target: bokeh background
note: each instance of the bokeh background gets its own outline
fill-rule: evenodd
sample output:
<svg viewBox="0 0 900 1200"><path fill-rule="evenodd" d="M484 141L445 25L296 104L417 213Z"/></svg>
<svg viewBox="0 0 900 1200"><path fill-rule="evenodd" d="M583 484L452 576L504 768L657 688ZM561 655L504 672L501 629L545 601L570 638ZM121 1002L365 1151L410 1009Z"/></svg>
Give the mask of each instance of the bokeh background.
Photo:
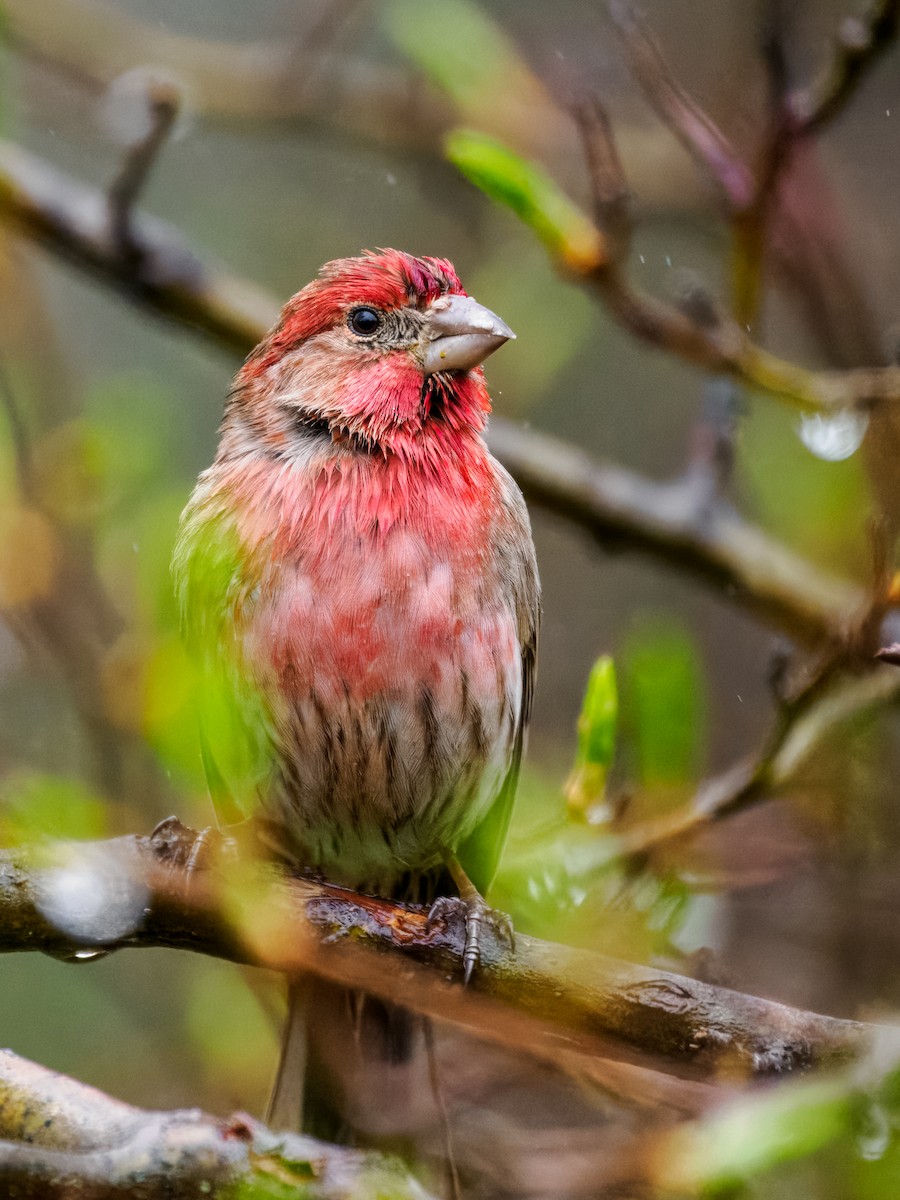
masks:
<svg viewBox="0 0 900 1200"><path fill-rule="evenodd" d="M587 202L587 182L577 139L562 113L572 98L595 91L611 111L634 197L633 279L670 299L697 277L727 304L731 235L714 189L641 97L602 5L574 0L436 4L383 0L338 4L277 0L7 0L0 30L0 134L100 191L108 187L145 116L140 100L147 73L178 88L182 112L140 198L141 207L178 227L192 247L283 302L328 259L386 245L451 258L468 290L505 318L519 337L487 364L496 411L660 480L683 471L704 398L704 374L634 341L577 282L558 274L531 232L480 194L443 158L435 113L459 112L534 155L576 199ZM565 521L532 509L545 600L537 699L520 806L497 896L520 927L636 960L663 962L689 973L701 949L705 971L731 986L823 1012L890 1019L900 1004L896 716L883 711L830 738L793 788L701 837L636 880L609 873L574 895L554 868L531 886L514 857L566 816L561 790L574 758L576 724L590 667L599 654L614 656L621 702L610 802L637 791L661 810L687 799L700 779L757 749L774 716L768 673L783 639L705 583L623 547L610 555ZM166 323L0 224L0 656L0 827L7 839L145 832L171 811L197 826L212 820L184 694L168 562L179 512L199 471L212 459L223 402L238 360L190 330ZM277 983L211 960L145 950L72 967L32 954L0 962L0 1041L140 1105L261 1110L275 1060L279 998ZM815 366L845 367L890 359L900 310L900 51L889 49L837 120L816 139L794 197L802 225L829 234L816 304L797 282L791 245L773 253L756 336L778 354ZM866 579L872 513L884 513L892 545L897 483L889 422L852 431L836 450L803 435L799 414L769 398L742 392L731 498L749 518L834 574ZM764 38L776 27L789 78L802 83L822 68L849 1L646 0L643 9L675 74L751 161L768 120ZM837 1161L804 1163L803 1195L890 1195L890 1172L864 1171L849 1151ZM534 118L505 117L506 86L465 98L467 60L492 52L505 85L513 62ZM73 666L69 635L33 615L52 592L76 622L103 631L96 673ZM798 1195L796 1176L773 1171L759 1185L761 1195ZM33 494L22 494L15 459L25 444ZM277 86L252 79L278 56Z"/></svg>

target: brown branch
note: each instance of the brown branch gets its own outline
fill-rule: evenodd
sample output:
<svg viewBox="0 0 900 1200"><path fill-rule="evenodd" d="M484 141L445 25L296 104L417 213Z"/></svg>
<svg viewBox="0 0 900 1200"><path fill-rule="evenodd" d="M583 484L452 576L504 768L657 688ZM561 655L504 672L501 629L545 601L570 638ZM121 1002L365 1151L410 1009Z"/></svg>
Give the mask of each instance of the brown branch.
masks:
<svg viewBox="0 0 900 1200"><path fill-rule="evenodd" d="M647 25L627 0L610 0L608 7L609 14L623 41L631 68L646 97L661 119L675 134L693 157L720 187L731 208L739 210L749 205L756 194L756 185L752 174L717 125L675 79Z"/></svg>
<svg viewBox="0 0 900 1200"><path fill-rule="evenodd" d="M461 986L462 920L428 926L424 909L361 896L323 883L283 877L263 868L252 874L230 860L186 877L180 866L195 835L172 820L149 838L129 838L68 849L62 870L78 870L102 918L94 931L110 933L110 920L131 925L99 944L70 931L80 918L69 903L63 916L69 932L62 932L46 915L53 912L54 869L38 864L24 851L5 851L0 858L0 952L39 950L62 957L83 945L179 947L293 974L310 970L341 984L369 991L436 1018L463 1024L483 1035L557 1063L563 1050L651 1065L653 1055L671 1072L709 1079L724 1069L750 1078L842 1060L864 1047L871 1031L858 1023L807 1013L668 973L609 959L593 953L520 936L513 952L504 937L489 928L482 961L471 987Z"/></svg>
<svg viewBox="0 0 900 1200"><path fill-rule="evenodd" d="M687 570L795 638L807 643L842 637L851 619L863 609L867 596L862 588L827 575L746 521L727 502L709 499L706 489L697 489L691 477L671 483L656 483L618 466L599 463L588 454L552 437L494 417L488 434L491 448L513 473L529 500L583 527L608 548L633 547Z"/></svg>
<svg viewBox="0 0 900 1200"><path fill-rule="evenodd" d="M754 343L735 320L724 318L712 327L674 306L638 290L629 279L623 265L612 253L614 243L603 241L608 253L589 265L580 278L594 290L616 321L635 337L707 371L731 377L750 388L771 395L806 413L833 413L846 408L866 409L900 400L900 366L858 368L845 371L816 371L779 358ZM560 269L571 271L573 264L561 258L557 261Z"/></svg>
<svg viewBox="0 0 900 1200"><path fill-rule="evenodd" d="M380 1194L403 1200L428 1200L428 1195L399 1163L379 1153L346 1149L304 1135L274 1132L242 1113L219 1119L195 1109L163 1112L140 1110L5 1050L0 1050L0 1190L17 1200L64 1200L75 1195L97 1200L121 1200L125 1196L151 1200L170 1200L174 1196L233 1196L240 1187L254 1194L287 1194L290 1187L311 1200L348 1200L352 1196Z"/></svg>
<svg viewBox="0 0 900 1200"><path fill-rule="evenodd" d="M202 264L175 228L146 215L132 214L131 235L139 254L137 267L116 252L106 198L13 144L0 142L0 217L28 237L152 311L180 324L195 327L221 346L243 355L258 341L277 316L277 305L257 288L215 267Z"/></svg>
<svg viewBox="0 0 900 1200"><path fill-rule="evenodd" d="M581 137L585 159L588 168L596 222L610 244L611 252L617 261L623 260L629 252L632 229L631 214L631 195L608 114L598 98L595 96L573 107L573 116Z"/></svg>

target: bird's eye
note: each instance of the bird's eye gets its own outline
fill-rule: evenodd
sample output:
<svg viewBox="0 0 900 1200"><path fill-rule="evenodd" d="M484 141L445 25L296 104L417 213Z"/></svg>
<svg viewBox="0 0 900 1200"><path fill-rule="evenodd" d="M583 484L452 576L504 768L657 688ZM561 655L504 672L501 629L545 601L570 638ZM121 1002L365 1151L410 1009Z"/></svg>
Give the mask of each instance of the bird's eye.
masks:
<svg viewBox="0 0 900 1200"><path fill-rule="evenodd" d="M360 307L352 310L348 319L349 326L354 333L361 336L369 336L375 333L382 324L382 318L376 310L368 307Z"/></svg>

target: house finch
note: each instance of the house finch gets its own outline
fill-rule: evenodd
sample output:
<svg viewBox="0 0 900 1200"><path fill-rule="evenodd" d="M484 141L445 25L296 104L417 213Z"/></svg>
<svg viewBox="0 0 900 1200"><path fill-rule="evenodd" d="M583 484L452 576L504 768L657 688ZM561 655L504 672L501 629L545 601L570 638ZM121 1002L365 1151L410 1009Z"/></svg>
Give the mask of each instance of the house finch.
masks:
<svg viewBox="0 0 900 1200"><path fill-rule="evenodd" d="M466 295L449 261L389 251L331 262L284 307L279 322L243 365L227 404L215 463L201 475L182 520L173 564L186 636L202 672L203 752L213 797L223 821L252 815L263 839L294 866L348 887L387 896L411 895L416 881L434 892L448 867L467 913L466 975L477 961L482 901L508 826L532 695L539 607L539 586L527 510L518 488L481 439L490 405L480 362L514 335L500 319Z"/></svg>

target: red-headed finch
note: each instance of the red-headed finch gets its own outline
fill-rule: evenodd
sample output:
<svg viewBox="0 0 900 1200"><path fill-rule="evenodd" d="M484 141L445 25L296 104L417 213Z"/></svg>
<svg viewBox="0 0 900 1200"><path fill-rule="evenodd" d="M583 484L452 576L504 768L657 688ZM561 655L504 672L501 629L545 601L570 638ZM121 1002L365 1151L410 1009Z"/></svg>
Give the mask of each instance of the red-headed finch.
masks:
<svg viewBox="0 0 900 1200"><path fill-rule="evenodd" d="M532 695L539 609L539 587L528 515L519 489L482 440L490 403L480 363L514 334L499 318L466 295L449 261L388 251L328 263L284 308L279 322L241 368L226 408L216 460L201 476L183 516L173 565L188 644L203 674L203 752L213 797L224 822L252 815L264 841L296 869L315 871L336 883L386 896L436 898L448 868L467 906L467 976L477 960L481 903L507 831Z"/></svg>

